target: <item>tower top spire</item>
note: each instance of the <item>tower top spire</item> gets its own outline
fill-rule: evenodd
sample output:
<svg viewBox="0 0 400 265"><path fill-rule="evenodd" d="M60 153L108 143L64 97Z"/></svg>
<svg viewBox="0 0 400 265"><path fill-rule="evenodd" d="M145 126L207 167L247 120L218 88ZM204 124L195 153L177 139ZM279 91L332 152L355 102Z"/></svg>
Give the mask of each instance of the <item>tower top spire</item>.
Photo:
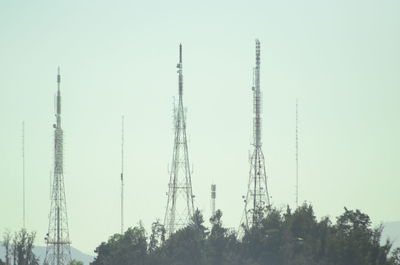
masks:
<svg viewBox="0 0 400 265"><path fill-rule="evenodd" d="M182 64L182 44L180 44L179 47L179 63L177 65L179 77L179 100L182 101L183 87L183 81Z"/></svg>
<svg viewBox="0 0 400 265"><path fill-rule="evenodd" d="M255 63L255 64L253 76L254 80L253 93L253 100L254 116L255 114L254 121L254 143L257 148L261 148L262 143L261 142L261 108L262 102L260 86L260 42L257 38L255 41L256 46Z"/></svg>
<svg viewBox="0 0 400 265"><path fill-rule="evenodd" d="M61 124L61 100L60 87L61 77L60 72L60 68L58 65L57 72L57 89L56 106L56 112L57 124L57 128L60 128Z"/></svg>
<svg viewBox="0 0 400 265"><path fill-rule="evenodd" d="M60 87L61 78L60 73L60 68L58 65L57 72L57 77L58 91Z"/></svg>
<svg viewBox="0 0 400 265"><path fill-rule="evenodd" d="M259 68L260 64L260 41L257 39L255 40L256 44L256 67Z"/></svg>
<svg viewBox="0 0 400 265"><path fill-rule="evenodd" d="M182 45L180 42L179 49L179 61L181 65L182 63Z"/></svg>

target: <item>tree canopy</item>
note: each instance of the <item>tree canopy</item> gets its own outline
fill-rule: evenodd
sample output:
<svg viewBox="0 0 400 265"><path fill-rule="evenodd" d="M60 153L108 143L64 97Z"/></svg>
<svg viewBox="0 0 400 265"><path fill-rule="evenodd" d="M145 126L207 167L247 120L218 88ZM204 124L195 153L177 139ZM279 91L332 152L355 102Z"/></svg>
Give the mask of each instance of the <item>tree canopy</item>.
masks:
<svg viewBox="0 0 400 265"><path fill-rule="evenodd" d="M35 236L34 232L29 233L26 229L22 229L13 235L8 231L3 234L3 246L5 250L5 261L0 260L0 265L38 265L38 259L33 252Z"/></svg>
<svg viewBox="0 0 400 265"><path fill-rule="evenodd" d="M344 213L336 219L335 224L327 217L317 220L313 208L310 204L304 204L293 212L289 207L284 211L272 208L266 209L249 230L244 228L243 235L239 238L236 232L223 226L222 213L219 209L210 219L210 229L205 226L203 217L200 211L195 212L189 225L166 238L164 227L157 221L153 223L149 239L142 225L127 230L123 235L115 234L106 242L101 243L96 249L97 257L90 265L262 265L400 265L400 249L391 250L391 242L380 245L381 234L383 227L372 228L369 216L361 211L344 209Z"/></svg>

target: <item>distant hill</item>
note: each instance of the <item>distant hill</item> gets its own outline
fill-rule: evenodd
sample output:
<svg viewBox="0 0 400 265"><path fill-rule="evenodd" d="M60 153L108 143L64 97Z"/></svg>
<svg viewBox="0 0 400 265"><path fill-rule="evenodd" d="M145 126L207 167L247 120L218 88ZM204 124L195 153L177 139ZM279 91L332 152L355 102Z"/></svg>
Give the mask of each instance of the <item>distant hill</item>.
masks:
<svg viewBox="0 0 400 265"><path fill-rule="evenodd" d="M94 257L84 253L72 247L71 248L71 253L72 259L78 260L83 262L84 264L85 265L89 265L89 263L93 261ZM39 258L39 264L42 264L45 256L46 248L45 246L35 246L34 251L35 255ZM1 241L0 244L0 257L4 262L5 250L3 246Z"/></svg>
<svg viewBox="0 0 400 265"><path fill-rule="evenodd" d="M392 243L393 241L393 248L400 247L400 221L396 221L398 222L392 222L384 223L384 230L383 230L381 243L385 243L386 239L389 239Z"/></svg>

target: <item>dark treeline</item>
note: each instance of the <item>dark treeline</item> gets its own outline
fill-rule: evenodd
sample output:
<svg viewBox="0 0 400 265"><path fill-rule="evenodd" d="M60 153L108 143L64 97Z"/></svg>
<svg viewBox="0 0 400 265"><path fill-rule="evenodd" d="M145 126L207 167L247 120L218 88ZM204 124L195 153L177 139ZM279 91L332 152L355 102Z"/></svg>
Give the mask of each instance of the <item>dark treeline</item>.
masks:
<svg viewBox="0 0 400 265"><path fill-rule="evenodd" d="M192 218L191 222L187 227L176 232L166 239L165 230L158 221L152 224L151 233L148 237L142 225L128 229L123 235L115 234L106 242L101 243L96 249L97 256L91 265L400 265L400 249L392 250L390 241L380 246L382 227L372 228L369 216L361 212L345 209L344 213L336 219L334 224L328 217L317 220L311 205L305 204L293 212L288 208L284 211L270 209L265 217L261 214L251 229L244 229L243 234L240 238L232 231L224 227L222 223L222 212L218 211L210 220L211 226L210 230L205 227L203 216L197 210Z"/></svg>

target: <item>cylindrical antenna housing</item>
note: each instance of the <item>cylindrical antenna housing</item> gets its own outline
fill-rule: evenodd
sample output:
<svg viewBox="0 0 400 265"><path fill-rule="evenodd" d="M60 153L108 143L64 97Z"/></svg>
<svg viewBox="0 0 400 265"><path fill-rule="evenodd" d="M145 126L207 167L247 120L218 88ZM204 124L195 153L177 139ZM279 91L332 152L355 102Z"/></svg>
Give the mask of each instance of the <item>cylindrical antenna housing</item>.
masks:
<svg viewBox="0 0 400 265"><path fill-rule="evenodd" d="M211 206L212 216L216 215L215 214L216 209L215 209L216 193L216 186L217 185L213 184L211 186Z"/></svg>

